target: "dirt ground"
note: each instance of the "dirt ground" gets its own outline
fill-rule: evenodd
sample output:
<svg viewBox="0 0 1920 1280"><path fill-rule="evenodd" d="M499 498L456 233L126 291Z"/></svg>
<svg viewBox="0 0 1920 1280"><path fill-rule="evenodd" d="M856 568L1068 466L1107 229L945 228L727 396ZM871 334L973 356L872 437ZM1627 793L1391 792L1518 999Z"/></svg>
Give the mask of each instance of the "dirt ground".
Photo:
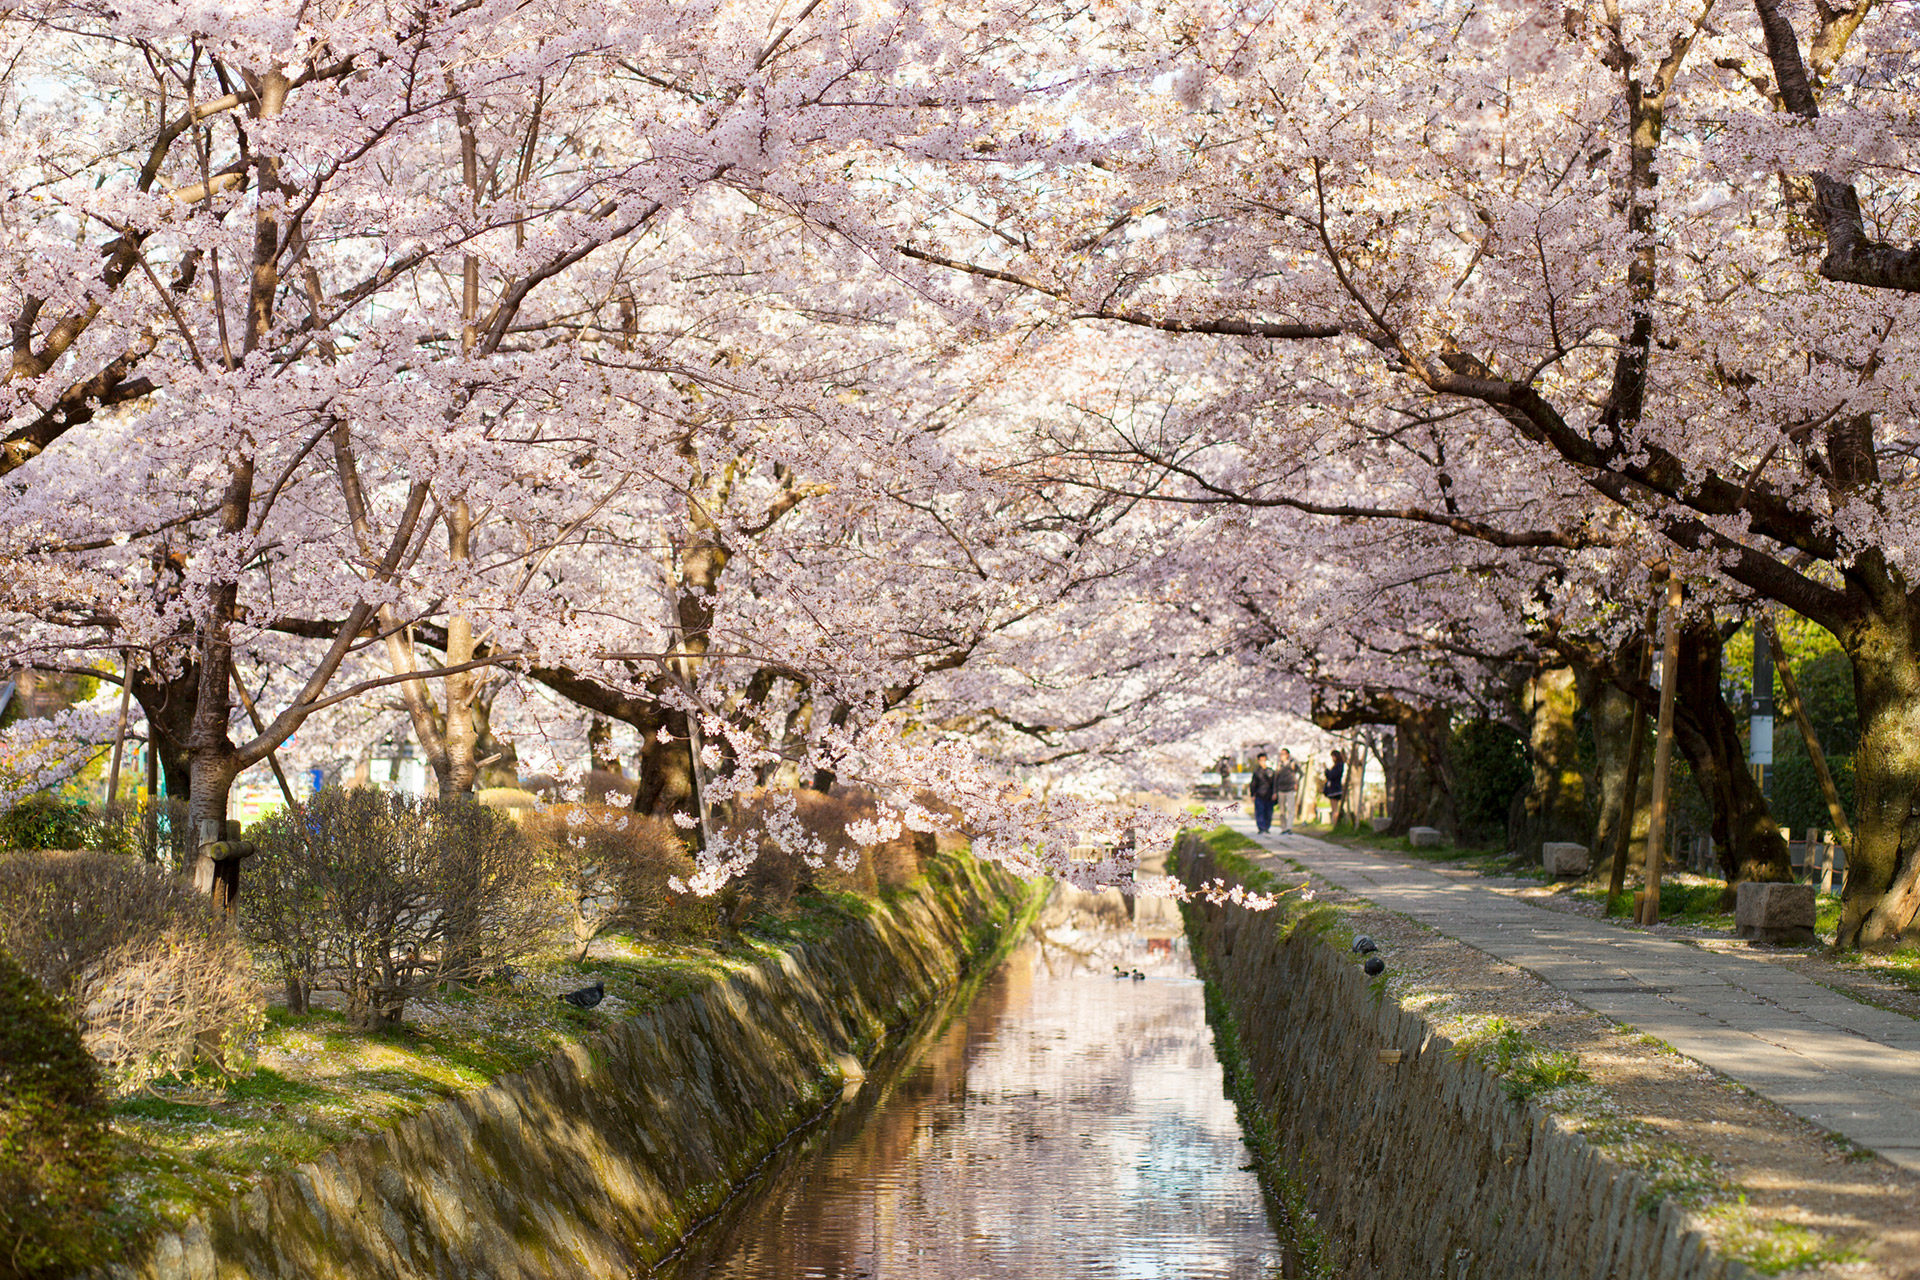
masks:
<svg viewBox="0 0 1920 1280"><path fill-rule="evenodd" d="M1322 882L1315 883L1319 898L1336 906L1354 931L1372 934L1390 958L1389 991L1459 1043L1515 1027L1544 1052L1574 1053L1587 1080L1541 1091L1535 1097L1563 1123L1641 1171L1682 1204L1720 1251L1769 1274L1866 1280L1920 1280L1920 1179L1778 1107L1659 1043L1583 1008L1530 974L1392 912L1382 911ZM1889 1008L1920 1014L1920 998L1904 986L1835 964L1816 952L1780 951L1766 958ZM1488 879L1479 882L1559 910L1597 916L1599 909L1535 881ZM1711 930L1661 927L1660 934L1687 938L1704 947L1747 947Z"/></svg>

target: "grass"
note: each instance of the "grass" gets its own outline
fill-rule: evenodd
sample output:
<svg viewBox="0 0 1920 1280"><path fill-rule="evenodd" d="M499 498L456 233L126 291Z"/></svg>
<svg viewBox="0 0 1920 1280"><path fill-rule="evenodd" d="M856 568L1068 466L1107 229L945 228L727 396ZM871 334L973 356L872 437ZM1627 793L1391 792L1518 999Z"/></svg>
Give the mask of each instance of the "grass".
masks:
<svg viewBox="0 0 1920 1280"><path fill-rule="evenodd" d="M1722 1242L1722 1252L1746 1262L1753 1270L1766 1275L1786 1274L1820 1266L1842 1264L1858 1260L1862 1256L1855 1251L1838 1246L1814 1230L1793 1224L1763 1219L1747 1206L1745 1195L1740 1195L1732 1202L1711 1208L1701 1215L1716 1226Z"/></svg>
<svg viewBox="0 0 1920 1280"><path fill-rule="evenodd" d="M318 1008L304 1015L273 1008L239 1075L168 1077L114 1107L113 1127L123 1171L115 1186L115 1232L128 1240L179 1227L202 1206L239 1191L261 1176L315 1159L325 1151L513 1071L522 1070L586 1035L680 997L775 953L828 938L849 922L875 913L882 904L848 892L803 894L790 909L725 939L670 939L609 935L587 962L553 957L510 982L492 982L409 1004L410 1022L386 1031L355 1028L341 1014ZM589 984L597 978L606 982L606 999L591 1012L558 1001L556 993ZM928 876L978 875L971 863L930 865Z"/></svg>
<svg viewBox="0 0 1920 1280"><path fill-rule="evenodd" d="M1573 1084L1584 1083L1589 1079L1574 1053L1548 1050L1526 1036L1520 1028L1496 1016L1455 1042L1455 1053L1476 1063L1501 1080L1508 1095L1518 1101Z"/></svg>
<svg viewBox="0 0 1920 1280"><path fill-rule="evenodd" d="M1711 928L1731 932L1734 926L1732 910L1721 908L1726 886L1720 879L1688 873L1677 873L1663 876L1661 886L1661 923ZM1595 883L1582 885L1571 891L1576 898L1602 904L1604 916L1631 918L1633 911L1632 893L1628 892L1609 898L1603 885Z"/></svg>

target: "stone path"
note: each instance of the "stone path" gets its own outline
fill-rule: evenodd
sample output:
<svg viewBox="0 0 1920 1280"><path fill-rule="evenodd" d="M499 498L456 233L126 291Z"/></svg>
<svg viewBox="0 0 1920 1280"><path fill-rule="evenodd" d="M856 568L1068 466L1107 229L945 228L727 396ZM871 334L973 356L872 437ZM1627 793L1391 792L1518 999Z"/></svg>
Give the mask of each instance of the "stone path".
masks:
<svg viewBox="0 0 1920 1280"><path fill-rule="evenodd" d="M1905 1169L1920 1173L1920 1021L1866 1005L1757 957L1720 953L1538 907L1476 883L1474 878L1294 834L1256 835L1250 818L1235 816L1229 826L1299 862L1331 883L1535 974L1581 1005L1652 1036L1810 1121L1876 1153Z"/></svg>

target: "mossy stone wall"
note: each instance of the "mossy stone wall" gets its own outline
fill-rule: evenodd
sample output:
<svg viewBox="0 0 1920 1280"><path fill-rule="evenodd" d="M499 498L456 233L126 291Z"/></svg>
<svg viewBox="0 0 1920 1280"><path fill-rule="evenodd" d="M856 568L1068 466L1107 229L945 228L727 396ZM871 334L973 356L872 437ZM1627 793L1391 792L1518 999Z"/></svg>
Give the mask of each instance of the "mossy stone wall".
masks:
<svg viewBox="0 0 1920 1280"><path fill-rule="evenodd" d="M1422 1018L1375 992L1353 958L1306 929L1283 930L1279 913L1196 903L1185 912L1195 958L1232 1024L1238 1061L1228 1067L1249 1073L1257 1115L1242 1120L1260 1127L1264 1182L1313 1214L1312 1232L1322 1260L1340 1280L1520 1280L1745 1280L1746 1265L1716 1256L1641 1176L1614 1164L1531 1102L1515 1101L1490 1072L1462 1056ZM1180 848L1179 873L1189 886L1224 877L1206 844L1188 836Z"/></svg>
<svg viewBox="0 0 1920 1280"><path fill-rule="evenodd" d="M971 863L942 861L921 891L835 933L602 1032L537 1066L436 1106L260 1185L156 1244L145 1258L101 1273L116 1280L254 1280L369 1277L555 1280L625 1275L656 1260L777 1145L842 1090L844 1065L957 981L974 960L989 953L1024 897L1020 883Z"/></svg>

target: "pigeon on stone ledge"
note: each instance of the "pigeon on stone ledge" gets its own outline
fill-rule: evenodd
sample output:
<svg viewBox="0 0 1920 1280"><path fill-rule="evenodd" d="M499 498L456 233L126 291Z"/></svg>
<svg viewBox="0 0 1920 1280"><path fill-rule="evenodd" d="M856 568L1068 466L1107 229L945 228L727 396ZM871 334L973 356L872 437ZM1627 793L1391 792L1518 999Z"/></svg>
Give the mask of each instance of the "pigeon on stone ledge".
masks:
<svg viewBox="0 0 1920 1280"><path fill-rule="evenodd" d="M561 994L559 999L580 1009L590 1009L598 1005L605 996L604 980L599 980L593 986Z"/></svg>
<svg viewBox="0 0 1920 1280"><path fill-rule="evenodd" d="M1351 945L1351 951L1355 954L1365 955L1370 954L1378 950L1377 944L1370 936L1362 934L1355 938Z"/></svg>
<svg viewBox="0 0 1920 1280"><path fill-rule="evenodd" d="M1376 955L1368 958L1363 967L1365 973L1370 976L1377 976L1385 971L1386 966L1383 959Z"/></svg>

